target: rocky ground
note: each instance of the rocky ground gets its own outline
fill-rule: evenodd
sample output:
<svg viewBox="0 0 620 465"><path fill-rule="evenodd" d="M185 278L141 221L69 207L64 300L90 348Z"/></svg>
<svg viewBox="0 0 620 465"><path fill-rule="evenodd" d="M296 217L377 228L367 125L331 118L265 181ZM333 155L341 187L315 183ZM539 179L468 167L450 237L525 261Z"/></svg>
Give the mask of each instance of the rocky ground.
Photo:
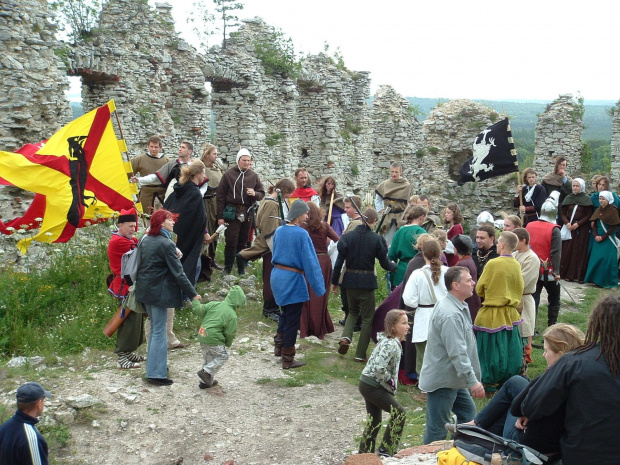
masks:
<svg viewBox="0 0 620 465"><path fill-rule="evenodd" d="M202 365L199 343L169 353L170 376L175 382L171 387L155 387L144 382L144 368L133 370L118 370L113 354L85 350L81 356L64 360L45 368L43 360L32 359L30 364L38 364L41 383L54 393L43 422L69 424L71 438L66 448L51 451L57 464L136 464L157 465L214 463L219 464L294 465L303 464L340 465L355 449L364 416L363 400L354 385L336 379L328 384L309 384L292 388L295 374L282 370L278 359L272 356L271 325L259 321L242 332L234 343L230 359L218 375L219 385L210 389L199 390L196 372ZM12 411L16 387L25 380L18 376L8 379L2 375L4 388L0 393L0 398ZM436 464L434 454L416 453L408 457L384 459L385 464ZM567 282L565 286L575 300L582 300L585 287ZM330 353L337 346L338 329L321 342ZM572 311L567 294L563 292L563 311ZM304 345L314 343L306 339Z"/></svg>

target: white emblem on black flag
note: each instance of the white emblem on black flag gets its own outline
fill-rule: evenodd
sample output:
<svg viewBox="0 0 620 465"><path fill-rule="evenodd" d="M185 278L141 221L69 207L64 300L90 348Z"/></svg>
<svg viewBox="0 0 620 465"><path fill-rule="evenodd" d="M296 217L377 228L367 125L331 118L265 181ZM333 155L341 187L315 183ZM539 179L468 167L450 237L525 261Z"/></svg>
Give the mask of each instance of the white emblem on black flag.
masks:
<svg viewBox="0 0 620 465"><path fill-rule="evenodd" d="M518 163L511 132L509 129L509 122L507 117L505 119L487 128L476 136L472 146L473 156L460 169L458 185L461 185L467 182L475 182L502 175L518 171Z"/></svg>

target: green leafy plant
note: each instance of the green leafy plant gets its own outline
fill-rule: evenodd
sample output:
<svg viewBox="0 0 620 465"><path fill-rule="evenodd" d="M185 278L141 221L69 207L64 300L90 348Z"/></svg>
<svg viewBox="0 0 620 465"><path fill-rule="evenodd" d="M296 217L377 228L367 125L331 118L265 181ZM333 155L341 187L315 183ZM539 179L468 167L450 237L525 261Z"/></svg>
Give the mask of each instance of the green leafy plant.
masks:
<svg viewBox="0 0 620 465"><path fill-rule="evenodd" d="M279 144L283 136L279 133L269 133L266 137L265 142L267 146L272 147Z"/></svg>
<svg viewBox="0 0 620 465"><path fill-rule="evenodd" d="M439 152L439 148L438 148L434 146L430 146L429 148L428 146L428 152L433 155L435 155Z"/></svg>
<svg viewBox="0 0 620 465"><path fill-rule="evenodd" d="M426 150L423 148L419 148L415 153L416 157L419 158L423 158L425 155L426 157Z"/></svg>
<svg viewBox="0 0 620 465"><path fill-rule="evenodd" d="M255 41L254 45L257 57L261 62L266 74L276 75L277 74L283 77L288 77L295 79L299 76L302 67L301 63L296 56L292 39L285 37L283 32L279 30L275 30L269 34Z"/></svg>
<svg viewBox="0 0 620 465"><path fill-rule="evenodd" d="M60 30L65 31L72 40L77 43L87 41L96 31L96 26L102 7L102 0L55 0L50 3L50 8L58 14L57 24Z"/></svg>

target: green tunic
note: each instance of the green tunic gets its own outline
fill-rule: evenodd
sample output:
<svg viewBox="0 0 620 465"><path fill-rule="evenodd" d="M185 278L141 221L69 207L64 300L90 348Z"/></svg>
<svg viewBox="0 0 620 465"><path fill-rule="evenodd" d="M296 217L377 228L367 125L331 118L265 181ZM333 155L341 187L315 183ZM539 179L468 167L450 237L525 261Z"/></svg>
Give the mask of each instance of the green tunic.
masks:
<svg viewBox="0 0 620 465"><path fill-rule="evenodd" d="M427 232L419 225L405 225L396 232L392 240L388 255L391 260L397 262L398 269L390 275L390 280L393 287L398 286L404 278L408 263L418 252L414 247L419 236Z"/></svg>

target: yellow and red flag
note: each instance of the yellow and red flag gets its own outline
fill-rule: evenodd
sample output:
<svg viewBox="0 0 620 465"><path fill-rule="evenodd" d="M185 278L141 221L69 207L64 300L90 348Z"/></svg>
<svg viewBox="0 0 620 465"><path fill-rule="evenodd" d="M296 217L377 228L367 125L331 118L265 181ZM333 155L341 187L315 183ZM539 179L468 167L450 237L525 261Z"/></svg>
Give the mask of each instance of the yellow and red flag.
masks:
<svg viewBox="0 0 620 465"><path fill-rule="evenodd" d="M127 174L132 172L130 164L123 161L121 152L126 150L125 142L116 138L111 120L111 113L115 111L113 100L73 121L54 134L48 141L38 144L27 144L15 153L0 151L0 184L16 186L37 194L24 216L5 223L0 222L0 232L8 234L7 228L24 229L41 228L35 236L18 241L18 248L25 253L32 240L44 242L66 242L75 234L75 229L111 216L114 212L134 207L133 196L137 191L135 185L129 183Z"/></svg>

